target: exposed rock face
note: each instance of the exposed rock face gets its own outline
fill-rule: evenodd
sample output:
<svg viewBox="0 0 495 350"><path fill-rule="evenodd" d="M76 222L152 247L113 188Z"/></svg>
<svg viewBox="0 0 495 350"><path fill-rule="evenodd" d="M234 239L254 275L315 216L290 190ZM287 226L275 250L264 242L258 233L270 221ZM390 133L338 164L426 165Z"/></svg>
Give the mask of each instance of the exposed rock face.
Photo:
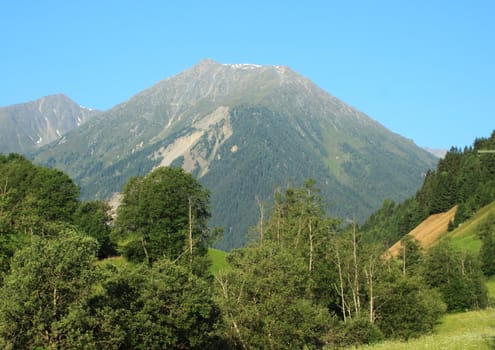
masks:
<svg viewBox="0 0 495 350"><path fill-rule="evenodd" d="M69 131L81 125L99 112L82 107L64 95L53 95L41 98L35 101L0 108L0 144L0 152L5 153L16 152L20 153L27 152L45 145L57 139Z"/></svg>

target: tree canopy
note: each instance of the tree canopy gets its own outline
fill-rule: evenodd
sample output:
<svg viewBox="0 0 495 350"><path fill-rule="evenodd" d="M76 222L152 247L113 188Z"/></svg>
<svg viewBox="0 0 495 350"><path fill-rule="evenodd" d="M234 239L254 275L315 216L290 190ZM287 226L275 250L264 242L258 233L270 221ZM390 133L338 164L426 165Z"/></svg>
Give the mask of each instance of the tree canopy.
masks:
<svg viewBox="0 0 495 350"><path fill-rule="evenodd" d="M205 256L209 234L207 222L210 217L209 204L209 192L190 174L179 168L163 167L155 170L146 176L131 178L124 188L123 199L117 213L117 218L115 222L115 234L121 245L123 254L129 259L135 261L144 261L151 263L157 259L165 257L171 260L183 259L194 261L193 256Z"/></svg>

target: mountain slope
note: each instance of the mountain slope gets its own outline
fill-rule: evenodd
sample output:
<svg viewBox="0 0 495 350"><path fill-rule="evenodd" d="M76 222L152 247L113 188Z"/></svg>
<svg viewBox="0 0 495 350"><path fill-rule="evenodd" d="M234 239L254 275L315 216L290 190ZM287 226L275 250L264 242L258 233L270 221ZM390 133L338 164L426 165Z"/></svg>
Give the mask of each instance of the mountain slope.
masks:
<svg viewBox="0 0 495 350"><path fill-rule="evenodd" d="M428 172L421 187L414 196L397 205L391 200L385 201L380 209L371 215L361 228L364 233L363 237L367 240L381 243L389 246L399 240L432 214L444 213L456 205L458 209L452 224L457 227L473 216L479 209L495 200L495 154L490 152L495 148L495 131L492 131L490 136L475 139L472 147L466 147L462 150L452 147L438 163L436 169Z"/></svg>
<svg viewBox="0 0 495 350"><path fill-rule="evenodd" d="M42 149L36 154L35 161L47 165L57 167L67 172L81 185L84 197L108 198L114 191L120 191L129 176L145 174L158 165L179 165L196 175L212 192L213 224L225 228L225 236L221 248L237 247L245 242L247 229L256 222L255 196L268 200L278 187L301 184L308 177L316 179L324 197L331 205L331 212L337 215L362 220L380 205L384 198L399 200L411 195L421 183L426 170L434 166L436 159L410 141L389 131L373 120L322 90L310 81L284 66L226 65L206 59L190 69L159 83L68 133L60 140Z"/></svg>
<svg viewBox="0 0 495 350"><path fill-rule="evenodd" d="M0 132L0 153L24 153L40 147L49 143L55 140L68 131L84 123L98 112L85 108L81 107L64 95L50 95L34 101L0 108L0 125L2 125Z"/></svg>
<svg viewBox="0 0 495 350"><path fill-rule="evenodd" d="M420 243L421 247L426 249L435 244L444 237L448 230L449 223L453 221L458 207L456 206L444 213L434 214L431 215L409 233L408 234ZM401 245L401 241L398 241L387 250L392 256L396 256L400 253Z"/></svg>

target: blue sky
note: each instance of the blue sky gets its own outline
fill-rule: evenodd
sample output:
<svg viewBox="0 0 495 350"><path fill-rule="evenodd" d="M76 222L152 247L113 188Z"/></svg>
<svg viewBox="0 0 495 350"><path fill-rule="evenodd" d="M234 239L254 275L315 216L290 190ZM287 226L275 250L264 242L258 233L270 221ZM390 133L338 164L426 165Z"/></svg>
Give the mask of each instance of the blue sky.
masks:
<svg viewBox="0 0 495 350"><path fill-rule="evenodd" d="M192 66L204 58L210 58L222 63L251 63L271 65L286 65L310 79L329 93L357 108L393 131L413 140L419 145L440 148L470 145L475 137L489 136L495 126L495 2L474 0L356 1L189 1L106 0L100 1L37 1L3 1L0 7L0 106L29 101L49 94L64 93L83 106L102 109L108 109L157 82Z"/></svg>

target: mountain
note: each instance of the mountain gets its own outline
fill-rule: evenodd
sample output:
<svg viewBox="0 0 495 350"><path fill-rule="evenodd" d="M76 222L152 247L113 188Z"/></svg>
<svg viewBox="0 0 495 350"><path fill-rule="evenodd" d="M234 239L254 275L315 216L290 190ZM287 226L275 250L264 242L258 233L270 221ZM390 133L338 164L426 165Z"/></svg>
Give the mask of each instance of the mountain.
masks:
<svg viewBox="0 0 495 350"><path fill-rule="evenodd" d="M247 228L257 222L256 198L269 202L275 190L289 185L300 186L305 179L314 178L321 189L323 198L331 204L330 213L341 217L362 220L379 207L385 197L399 201L413 194L423 181L426 171L437 163L437 159L408 140L391 132L375 121L324 91L309 80L284 66L262 66L247 64L221 64L211 60L204 60L188 70L160 82L69 132L57 141L39 150L34 158L37 163L63 169L81 186L83 198L107 198L121 189L130 176L142 175L161 165L181 166L195 175L212 193L212 225L225 228L224 239L217 245L225 250L245 244Z"/></svg>
<svg viewBox="0 0 495 350"><path fill-rule="evenodd" d="M68 131L84 123L99 112L82 107L77 104L65 95L59 94L44 97L34 101L0 108L0 125L2 125L0 132L0 153L25 153L47 144L55 140Z"/></svg>
<svg viewBox="0 0 495 350"><path fill-rule="evenodd" d="M428 152L432 154L438 158L443 158L446 154L449 151L446 149L436 149L427 147L423 148Z"/></svg>

